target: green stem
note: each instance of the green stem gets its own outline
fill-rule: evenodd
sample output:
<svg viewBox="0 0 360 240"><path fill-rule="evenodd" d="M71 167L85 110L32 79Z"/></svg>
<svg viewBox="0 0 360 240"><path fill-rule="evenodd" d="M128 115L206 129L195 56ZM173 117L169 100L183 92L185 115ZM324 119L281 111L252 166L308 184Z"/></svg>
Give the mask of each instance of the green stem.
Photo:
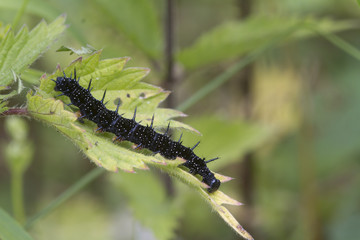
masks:
<svg viewBox="0 0 360 240"><path fill-rule="evenodd" d="M39 212L28 220L25 226L26 229L29 229L36 221L45 216L49 214L74 195L82 189L87 185L105 172L105 169L101 168L95 168L84 176L78 181L69 188L54 200L46 207Z"/></svg>
<svg viewBox="0 0 360 240"><path fill-rule="evenodd" d="M21 18L23 15L28 4L29 0L24 0L21 6L21 7L18 11L13 21L12 27L15 29L19 23Z"/></svg>
<svg viewBox="0 0 360 240"><path fill-rule="evenodd" d="M299 29L299 27L303 25L302 21L301 23L295 25L289 28L287 31L283 32L272 39L269 43L264 45L258 49L252 52L241 60L229 68L224 72L216 77L208 84L204 87L199 90L193 95L176 108L181 111L185 111L200 100L215 90L227 81L238 72L248 65L254 61L267 50L274 46L282 40L287 37L295 31Z"/></svg>
<svg viewBox="0 0 360 240"><path fill-rule="evenodd" d="M178 110L183 111L187 110L189 108L207 95L211 93L228 80L239 71L245 67L245 66L254 61L259 54L251 54L247 56L242 60L229 68L223 73L216 77L205 86L199 90L193 95L177 107ZM253 53L257 53L259 52L255 52Z"/></svg>
<svg viewBox="0 0 360 240"><path fill-rule="evenodd" d="M13 206L13 213L16 220L22 225L25 221L25 214L23 198L23 173L14 171L11 175L12 178L11 185L12 202Z"/></svg>
<svg viewBox="0 0 360 240"><path fill-rule="evenodd" d="M334 34L330 33L324 33L318 30L314 30L330 42L348 54L358 60L360 60L360 52L357 48L352 45Z"/></svg>

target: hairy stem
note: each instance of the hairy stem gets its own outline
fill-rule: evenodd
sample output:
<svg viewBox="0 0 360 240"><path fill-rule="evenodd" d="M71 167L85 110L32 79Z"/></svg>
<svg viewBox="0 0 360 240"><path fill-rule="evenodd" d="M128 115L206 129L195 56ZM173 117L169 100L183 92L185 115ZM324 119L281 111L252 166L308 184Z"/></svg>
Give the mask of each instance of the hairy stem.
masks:
<svg viewBox="0 0 360 240"><path fill-rule="evenodd" d="M26 108L12 108L7 110L2 113L0 113L0 116L17 115L25 115L25 116L29 115L29 114Z"/></svg>

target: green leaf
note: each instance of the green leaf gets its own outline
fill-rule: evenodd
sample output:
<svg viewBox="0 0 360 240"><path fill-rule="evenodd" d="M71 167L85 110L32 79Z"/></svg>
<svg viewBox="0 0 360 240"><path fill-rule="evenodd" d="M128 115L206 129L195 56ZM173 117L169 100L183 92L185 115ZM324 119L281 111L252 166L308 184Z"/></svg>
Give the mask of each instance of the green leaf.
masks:
<svg viewBox="0 0 360 240"><path fill-rule="evenodd" d="M0 84L0 114L8 110L7 104L8 102L6 100L17 94L16 91L12 91L6 94L3 94L2 91L5 90L5 91L11 89L9 86L1 86Z"/></svg>
<svg viewBox="0 0 360 240"><path fill-rule="evenodd" d="M267 44L269 40L287 31L291 28L298 26L298 30L294 32L290 39L297 39L311 36L317 33L308 27L315 28L324 32L333 32L353 28L357 25L350 21L333 21L326 19L319 20L310 18L306 19L290 18L279 18L253 17L245 21L229 22L222 24L211 31L203 35L191 46L179 52L177 58L185 67L191 69L203 66L209 64L237 57L247 53ZM288 41L289 37L282 41Z"/></svg>
<svg viewBox="0 0 360 240"><path fill-rule="evenodd" d="M192 187L208 200L224 220L228 223L241 235L248 239L253 239L240 226L226 209L220 205L225 203L239 205L237 201L230 199L219 191L211 195L202 189L208 187L197 178L178 166L183 163L185 159L167 160L158 154L154 155L147 150L137 151L131 148L133 144L129 142L123 142L115 145L111 140L112 134L106 133L101 134L93 132L96 127L94 123L87 121L83 124L78 122L76 114L68 107L64 108L64 104L69 102L68 97L60 97L64 102L52 98L60 93L53 91L55 84L50 80L63 75L59 67L52 76L43 76L39 90L36 95L28 94L28 111L30 115L55 127L72 141L96 164L110 171L116 171L121 170L129 172L134 172L136 168L145 170L150 166L158 168ZM137 122L141 120L143 125L150 124L153 112L156 115L154 125L156 129L165 129L169 120L173 117L182 116L179 111L157 108L158 104L167 96L162 89L148 84L140 83L141 79L148 73L149 69L139 68L123 68L128 58L116 58L99 61L101 52L97 52L87 58L80 58L63 70L68 77L76 67L77 77L81 76L79 82L81 86L87 86L91 78L94 98L101 99L104 89L107 89L107 96L104 101L110 100L106 107L116 110L116 104L119 99L122 103L119 110L127 118L132 118L136 106L138 111L136 117ZM191 127L171 119L171 125L174 130L180 128L194 131ZM214 173L221 182L231 181L231 178Z"/></svg>
<svg viewBox="0 0 360 240"><path fill-rule="evenodd" d="M0 97L1 100L5 99L5 100L10 98L18 94L17 93L16 91L11 91L10 93L6 94L1 94Z"/></svg>
<svg viewBox="0 0 360 240"><path fill-rule="evenodd" d="M148 172L140 172L136 174L124 173L126 174L110 174L110 180L115 186L115 188L121 190L121 195L125 195L131 207L135 217L144 225L152 229L156 238L160 240L173 239L174 237L174 230L176 229L178 221L177 220L182 211L181 212L178 200L182 198L177 198L176 200L168 198L164 188L158 177L155 175Z"/></svg>
<svg viewBox="0 0 360 240"><path fill-rule="evenodd" d="M0 86L0 91L5 90L10 88L6 86Z"/></svg>
<svg viewBox="0 0 360 240"><path fill-rule="evenodd" d="M29 2L29 0L23 0L22 3L17 11L17 12L14 18L13 23L13 28L17 28L18 24L19 24L20 20L24 14L24 13Z"/></svg>
<svg viewBox="0 0 360 240"><path fill-rule="evenodd" d="M19 224L2 209L0 207L0 239L5 240L31 240L33 239Z"/></svg>
<svg viewBox="0 0 360 240"><path fill-rule="evenodd" d="M200 189L200 192L203 197L219 214L230 227L231 227L241 236L246 239L253 239L253 238L237 221L231 214L223 205L225 204L238 206L243 204L231 198L220 191L217 191L211 195L210 195L202 189Z"/></svg>
<svg viewBox="0 0 360 240"><path fill-rule="evenodd" d="M3 23L1 21L0 24L0 40L1 40L5 37L6 33L10 30L8 29L11 29L11 25L9 24L8 24L4 26L3 27Z"/></svg>
<svg viewBox="0 0 360 240"><path fill-rule="evenodd" d="M65 1L57 2L55 5L53 2L44 0L32 0L28 2L26 9L26 13L32 16L36 16L40 19L44 19L47 21L51 21L57 17L64 12L63 8L64 9L68 8L67 12L69 20L71 23L71 27L66 31L69 33L76 39L81 43L86 44L87 42L85 34L82 30L84 29L83 22L80 20L82 16L79 17L79 9L84 9L81 1L73 1L70 10L68 7L68 3ZM24 0L0 0L0 9L2 9L10 12L14 12L18 11L23 1ZM79 19L79 21L75 20Z"/></svg>
<svg viewBox="0 0 360 240"><path fill-rule="evenodd" d="M59 35L64 31L65 27L64 22L66 17L61 16L49 25L42 21L29 33L28 30L26 26L25 26L15 35L12 29L8 29L0 44L0 85L9 85L13 80L12 70L17 75L21 73L40 56Z"/></svg>
<svg viewBox="0 0 360 240"><path fill-rule="evenodd" d="M21 74L21 80L28 83L32 85L37 85L39 84L39 80L43 73L43 72L40 71L35 69L29 68Z"/></svg>
<svg viewBox="0 0 360 240"><path fill-rule="evenodd" d="M122 224L118 220L118 216L116 212L109 211L109 206L100 201L97 197L86 193L86 191L81 191L67 200L66 204L62 205L55 211L45 218L43 218L30 227L35 236L36 233L37 240L61 240L68 239L66 240L84 239L89 240L112 239L115 233L109 228L113 223L117 227ZM37 200L40 204L45 202L49 199L43 196L39 196ZM114 215L116 215L116 223L114 223ZM129 239L125 237L125 238L121 235L122 239ZM129 218L128 222L132 222Z"/></svg>
<svg viewBox="0 0 360 240"><path fill-rule="evenodd" d="M30 13L37 16L48 20L53 19L60 15L61 13L58 8L48 1L38 0L31 0L27 5L26 9L26 13ZM0 1L0 7L1 9L5 9L8 11L18 11L20 7L23 2L23 0L4 0Z"/></svg>
<svg viewBox="0 0 360 240"><path fill-rule="evenodd" d="M196 153L207 158L221 157L220 159L214 162L210 163L211 169L219 169L225 167L225 166L238 161L247 153L254 150L273 137L274 130L269 127L263 126L259 124L251 123L240 119L234 120L227 120L217 116L206 116L199 118L191 118L187 123L197 129L202 133L205 140L200 143L196 150ZM185 140L194 137L189 134L183 136L184 142L190 142Z"/></svg>
<svg viewBox="0 0 360 240"><path fill-rule="evenodd" d="M0 101L0 114L8 110L7 103L6 101Z"/></svg>
<svg viewBox="0 0 360 240"><path fill-rule="evenodd" d="M103 12L103 16L107 16L112 22L132 43L143 51L147 55L151 58L157 58L161 57L163 46L162 34L160 22L156 8L152 2L148 0L134 0L130 1L124 0L117 1L107 0L96 0L99 6L98 10Z"/></svg>
<svg viewBox="0 0 360 240"><path fill-rule="evenodd" d="M57 52L70 52L70 55L74 54L74 53L78 55L83 55L95 53L96 49L88 44L87 43L86 47L82 46L81 49L76 49L72 47L62 46L58 49L57 48Z"/></svg>
<svg viewBox="0 0 360 240"><path fill-rule="evenodd" d="M209 194L204 188L205 187L203 183L199 181L199 179L185 171L180 171L178 165L182 162L177 162L178 160L171 164L163 165L157 164L153 162L149 163L148 164L161 169L165 172L181 181L191 187L203 197L222 218L231 227L241 236L246 239L253 239L251 235L241 226L228 210L223 206L224 204L238 206L242 205L241 203L224 194L224 193L219 190L213 193ZM231 180L232 178L215 173L216 178L217 178L223 183Z"/></svg>

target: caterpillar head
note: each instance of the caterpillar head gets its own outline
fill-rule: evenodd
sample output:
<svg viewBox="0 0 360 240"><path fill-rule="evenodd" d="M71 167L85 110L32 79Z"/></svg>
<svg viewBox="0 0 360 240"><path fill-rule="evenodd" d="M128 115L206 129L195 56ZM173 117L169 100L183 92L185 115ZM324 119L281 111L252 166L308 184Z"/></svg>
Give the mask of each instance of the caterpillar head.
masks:
<svg viewBox="0 0 360 240"><path fill-rule="evenodd" d="M58 77L55 79L57 80L51 79L56 84L54 88L55 91L60 91L64 93L68 92L66 91L72 91L70 90L74 89L74 85L78 85L78 81L76 79L76 70L74 70L74 74L75 76L73 80L72 75L72 73L70 77L71 78L66 77L65 72L64 74L63 72L64 76Z"/></svg>
<svg viewBox="0 0 360 240"><path fill-rule="evenodd" d="M221 183L220 180L217 179L213 176L205 179L203 179L203 182L207 184L210 187L206 190L210 193L214 192L219 188Z"/></svg>

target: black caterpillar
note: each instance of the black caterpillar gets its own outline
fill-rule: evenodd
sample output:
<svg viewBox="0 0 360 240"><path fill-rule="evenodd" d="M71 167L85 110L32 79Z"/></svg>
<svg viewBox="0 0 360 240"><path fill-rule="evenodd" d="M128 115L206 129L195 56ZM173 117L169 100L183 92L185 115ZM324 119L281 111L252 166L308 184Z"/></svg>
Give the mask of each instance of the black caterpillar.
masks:
<svg viewBox="0 0 360 240"><path fill-rule="evenodd" d="M124 140L129 141L135 144L139 147L148 149L155 153L159 153L164 157L168 159L176 159L176 157L180 157L186 160L182 165L189 169L189 172L194 175L198 174L203 178L202 181L209 186L208 192L214 192L219 188L220 182L208 168L206 164L219 158L216 158L206 161L205 158L199 158L192 150L200 143L198 142L194 147L189 148L182 145L181 138L177 141L173 141L168 135L169 126L164 134L158 133L153 129L154 114L150 126L144 126L135 121L136 113L136 108L132 119L125 118L118 114L118 110L120 105L120 100L115 112L106 108L103 102L105 98L106 89L101 101L94 98L91 94L91 79L87 89L83 88L79 84L80 77L76 80L76 70L74 70L74 79L65 75L56 79L57 80L50 79L56 83L54 90L62 92L59 96L65 95L70 98L72 104L79 108L81 116L77 120L85 118L96 123L98 127L97 131L109 132L116 135L116 140Z"/></svg>

